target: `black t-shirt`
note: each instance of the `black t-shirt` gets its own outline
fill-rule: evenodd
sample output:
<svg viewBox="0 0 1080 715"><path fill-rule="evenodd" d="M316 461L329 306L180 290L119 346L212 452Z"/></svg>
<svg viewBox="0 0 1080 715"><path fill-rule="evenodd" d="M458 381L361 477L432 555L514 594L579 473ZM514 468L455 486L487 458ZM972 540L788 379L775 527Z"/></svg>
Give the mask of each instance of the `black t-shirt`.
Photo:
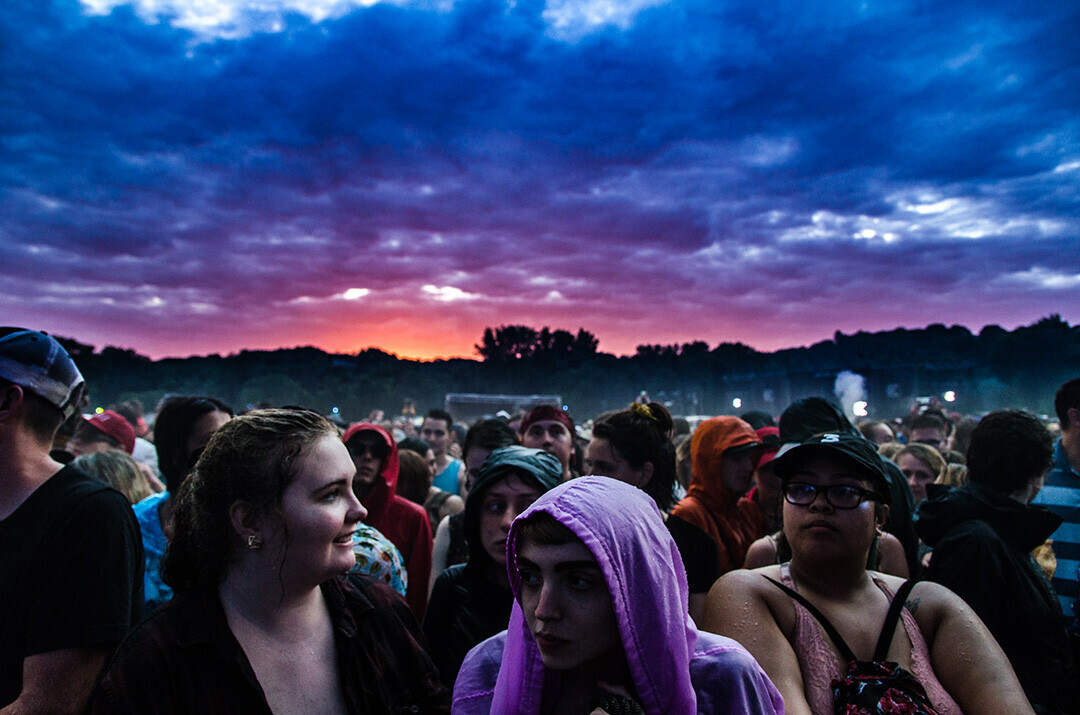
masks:
<svg viewBox="0 0 1080 715"><path fill-rule="evenodd" d="M694 525L674 515L668 515L666 525L681 555L686 573L690 593L706 593L720 576L720 566L717 544L706 532Z"/></svg>
<svg viewBox="0 0 1080 715"><path fill-rule="evenodd" d="M28 656L67 648L117 644L142 614L142 547L138 526L129 503L119 492L71 467L64 467L33 492L14 512L0 522L0 707L13 702L22 690L22 661Z"/></svg>

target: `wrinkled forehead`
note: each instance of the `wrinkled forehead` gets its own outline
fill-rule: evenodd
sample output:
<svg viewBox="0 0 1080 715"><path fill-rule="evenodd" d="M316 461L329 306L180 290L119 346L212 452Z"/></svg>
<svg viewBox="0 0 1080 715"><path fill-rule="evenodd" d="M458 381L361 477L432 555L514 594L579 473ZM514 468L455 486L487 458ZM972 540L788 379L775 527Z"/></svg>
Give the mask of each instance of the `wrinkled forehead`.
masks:
<svg viewBox="0 0 1080 715"><path fill-rule="evenodd" d="M492 479L483 490L484 495L514 495L526 493L538 498L543 492L537 485L536 477L522 470L516 469L510 469L503 474Z"/></svg>

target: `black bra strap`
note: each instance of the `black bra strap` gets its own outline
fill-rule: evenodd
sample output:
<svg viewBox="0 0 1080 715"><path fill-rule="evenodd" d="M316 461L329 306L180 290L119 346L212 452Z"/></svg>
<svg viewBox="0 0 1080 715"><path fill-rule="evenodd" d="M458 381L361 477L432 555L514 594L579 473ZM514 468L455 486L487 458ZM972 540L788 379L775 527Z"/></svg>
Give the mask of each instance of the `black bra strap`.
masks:
<svg viewBox="0 0 1080 715"><path fill-rule="evenodd" d="M766 579L770 581L806 608L809 613L818 621L833 641L845 662L856 660L852 651L829 620L812 604L799 593L771 577L765 576Z"/></svg>
<svg viewBox="0 0 1080 715"><path fill-rule="evenodd" d="M882 661L886 658L894 632L907 596L915 584L912 579L904 582L898 590L892 601L876 646L873 657L874 661ZM811 603L796 591L770 577L764 577L774 584L803 606L820 624L833 641L845 662L857 660L853 652L830 621Z"/></svg>
<svg viewBox="0 0 1080 715"><path fill-rule="evenodd" d="M897 591L893 599L874 652L874 661L882 661L886 660L891 641L907 597L915 584L915 580L906 580Z"/></svg>

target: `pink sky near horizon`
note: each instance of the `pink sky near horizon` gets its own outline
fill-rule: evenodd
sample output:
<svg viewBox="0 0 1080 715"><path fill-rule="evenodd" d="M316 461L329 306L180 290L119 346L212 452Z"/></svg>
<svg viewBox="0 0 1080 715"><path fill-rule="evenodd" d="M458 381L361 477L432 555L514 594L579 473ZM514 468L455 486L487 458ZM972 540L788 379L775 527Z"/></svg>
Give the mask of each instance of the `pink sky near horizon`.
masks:
<svg viewBox="0 0 1080 715"><path fill-rule="evenodd" d="M154 331L141 334L107 325L93 326L51 321L23 321L23 325L93 345L98 352L106 346L130 349L154 359L235 354L243 350L272 350L311 346L329 353L353 354L368 348L377 348L403 359L429 360L457 358L479 359L473 346L481 341L484 328L512 324L576 331L582 327L598 338L599 351L617 355L632 355L641 344L679 344L701 340L714 349L720 342L740 342L762 352L802 347L833 338L836 330L849 335L858 331L879 332L902 328L917 330L933 323L963 325L976 334L986 325L995 324L1009 330L1033 323L1055 312L1074 325L1080 324L1080 316L1059 310L1051 310L1043 314L1032 312L1009 319L968 322L930 319L924 322L891 322L887 319L860 323L849 318L838 323L804 324L784 330L761 324L757 333L751 321L725 334L702 332L696 333L654 317L641 321L642 327L621 333L606 326L558 319L535 321L509 319L492 322L466 315L447 315L445 310L440 313L441 329L429 331L423 321L409 315L385 320L382 325L359 329L340 326L322 326L322 333L308 326L298 326L292 331L276 336L261 330L245 333L237 332L224 323L216 330L199 330L185 337L169 331ZM977 311L967 311L970 319Z"/></svg>

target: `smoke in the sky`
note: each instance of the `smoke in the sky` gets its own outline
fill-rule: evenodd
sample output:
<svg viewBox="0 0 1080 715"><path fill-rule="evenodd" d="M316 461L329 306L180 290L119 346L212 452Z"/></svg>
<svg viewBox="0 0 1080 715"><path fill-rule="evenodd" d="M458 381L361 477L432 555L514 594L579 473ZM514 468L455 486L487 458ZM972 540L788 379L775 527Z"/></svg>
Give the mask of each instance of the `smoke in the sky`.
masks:
<svg viewBox="0 0 1080 715"><path fill-rule="evenodd" d="M854 415L854 403L866 400L865 381L863 376L847 370L838 373L834 383L834 392L841 404L845 414L850 418Z"/></svg>

